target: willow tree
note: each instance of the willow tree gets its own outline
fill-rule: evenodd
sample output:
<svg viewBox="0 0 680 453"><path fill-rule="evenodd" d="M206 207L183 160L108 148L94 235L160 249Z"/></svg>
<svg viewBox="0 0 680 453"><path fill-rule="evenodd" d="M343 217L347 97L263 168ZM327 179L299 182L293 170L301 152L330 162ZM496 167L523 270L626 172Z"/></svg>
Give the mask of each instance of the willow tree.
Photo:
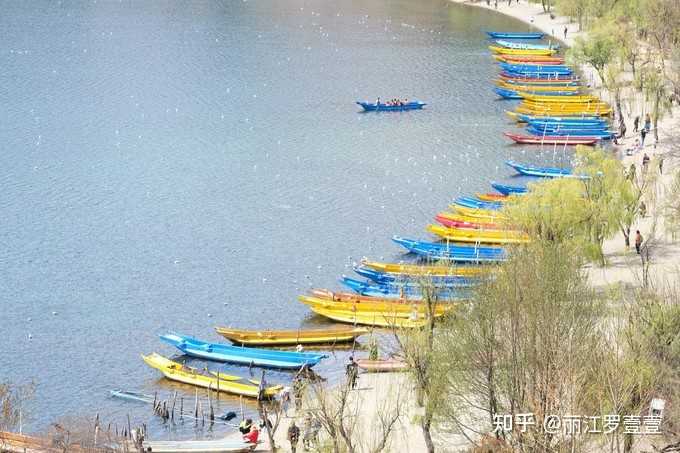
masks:
<svg viewBox="0 0 680 453"><path fill-rule="evenodd" d="M569 239L578 244L585 256L592 260L605 264L602 248L604 240L613 236L618 230L626 214L633 187L628 179L621 163L610 154L599 148L577 147L574 172L583 178L559 178L532 185L529 193L520 197L513 197L504 209L508 223L518 227L536 239L556 243Z"/></svg>
<svg viewBox="0 0 680 453"><path fill-rule="evenodd" d="M644 90L647 100L651 105L651 114L655 141L658 142L658 122L666 113L671 108L670 99L670 85L660 69L651 68L646 70L644 78L645 82L644 86Z"/></svg>
<svg viewBox="0 0 680 453"><path fill-rule="evenodd" d="M569 51L570 58L581 64L586 64L592 66L597 72L602 83L606 83L605 67L611 62L615 55L619 44L615 40L611 23L603 23L589 31L586 38L580 36L576 38L574 46Z"/></svg>
<svg viewBox="0 0 680 453"><path fill-rule="evenodd" d="M473 443L492 432L516 451L553 452L577 450L585 438L577 435L570 437L543 430L543 419L551 415L579 414L584 405L582 389L589 382L593 371L597 366L594 353L602 342L600 326L604 306L588 287L581 268L582 262L578 247L569 242L535 241L531 244L512 249L509 261L498 268L493 278L484 282L475 293L471 304L458 308L439 330L435 339L437 375L446 382L442 387L436 420L440 429L463 434ZM516 421L521 414L533 414L532 423L509 431L496 429L499 418L508 416Z"/></svg>

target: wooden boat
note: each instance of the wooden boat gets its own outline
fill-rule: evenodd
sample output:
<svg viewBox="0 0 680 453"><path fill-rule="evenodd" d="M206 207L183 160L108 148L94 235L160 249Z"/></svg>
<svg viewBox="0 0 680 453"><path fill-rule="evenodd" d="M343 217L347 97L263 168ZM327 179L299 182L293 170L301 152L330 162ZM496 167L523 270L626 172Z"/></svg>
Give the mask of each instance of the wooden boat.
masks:
<svg viewBox="0 0 680 453"><path fill-rule="evenodd" d="M492 193L476 193L475 196L479 199L483 201L495 201L502 202L506 201L509 197L507 195Z"/></svg>
<svg viewBox="0 0 680 453"><path fill-rule="evenodd" d="M494 87L494 92L504 99L511 99L515 100L524 99L525 96L531 94L543 94L557 97L568 96L576 96L580 93L577 91L555 91L551 90L547 91L533 91L529 88L530 89L518 90L509 89L502 87Z"/></svg>
<svg viewBox="0 0 680 453"><path fill-rule="evenodd" d="M512 91L523 92L557 93L569 92L578 94L580 91L580 87L576 86L543 85L536 85L512 83L502 80L498 80L496 83L497 87L500 88Z"/></svg>
<svg viewBox="0 0 680 453"><path fill-rule="evenodd" d="M314 305L341 311L361 312L370 313L384 313L393 316L397 316L406 317L410 316L415 308L421 314L425 308L418 299L389 299L372 297L349 293L337 292L332 292L325 290L315 290L310 291L309 295L301 295L297 297L301 302L307 305ZM451 308L446 308L451 304L441 304L441 308L438 309L438 313L443 314ZM326 294L331 294L333 297L326 297Z"/></svg>
<svg viewBox="0 0 680 453"><path fill-rule="evenodd" d="M492 45L488 48L493 52L498 54L517 55L552 55L557 52L555 49L511 49L499 46L495 46Z"/></svg>
<svg viewBox="0 0 680 453"><path fill-rule="evenodd" d="M545 65L564 64L566 60L562 57L553 56L533 55L516 55L498 54L494 54L493 57L496 61L502 62L515 63L539 63Z"/></svg>
<svg viewBox="0 0 680 453"><path fill-rule="evenodd" d="M539 78L535 77L519 76L515 74L504 73L500 73L497 80L505 83L521 85L544 86L568 86L575 87L580 86L580 79L576 76L564 76L557 78L554 77L550 78Z"/></svg>
<svg viewBox="0 0 680 453"><path fill-rule="evenodd" d="M362 265L384 273L388 273L397 275L404 274L412 275L439 276L455 275L462 276L480 276L488 273L488 267L472 266L459 266L437 265L403 264L375 262L376 261L361 260Z"/></svg>
<svg viewBox="0 0 680 453"><path fill-rule="evenodd" d="M456 214L450 213L440 213L435 216L435 220L442 225L446 227L455 227L459 228L475 230L484 229L497 229L501 227L498 224L494 223L487 223L473 222L462 220L456 220L463 217Z"/></svg>
<svg viewBox="0 0 680 453"><path fill-rule="evenodd" d="M397 300L413 300L420 301L423 296L423 286L421 282L413 281L405 281L373 282L371 283L347 277L343 277L340 282L360 295ZM450 277L443 279L429 279L431 286L431 292L441 299L453 300L462 298L461 294L457 289L463 287L469 287L473 285L473 281L465 277Z"/></svg>
<svg viewBox="0 0 680 453"><path fill-rule="evenodd" d="M578 103L582 104L593 103L603 103L598 97L590 95L571 96L567 97L560 98L549 96L537 95L529 94L523 97L529 101L533 101L541 103Z"/></svg>
<svg viewBox="0 0 680 453"><path fill-rule="evenodd" d="M502 47L511 49L534 50L540 50L553 49L558 50L560 45L551 43L546 45L547 44L538 44L519 42L509 41L502 39L496 39L495 42L498 45Z"/></svg>
<svg viewBox="0 0 680 453"><path fill-rule="evenodd" d="M357 359L356 362L359 368L369 372L397 372L406 371L408 368L408 364L404 361L391 358L387 359L374 360L364 359Z"/></svg>
<svg viewBox="0 0 680 453"><path fill-rule="evenodd" d="M431 260L444 260L469 263L495 263L507 259L506 251L503 247L483 246L473 246L447 242L430 242L414 240L397 236L393 236L392 240L406 249L410 252Z"/></svg>
<svg viewBox="0 0 680 453"><path fill-rule="evenodd" d="M389 273L378 271L369 267L361 265L362 266L354 266L353 270L362 277L369 279L379 285L393 285L414 284L418 285L424 282L430 283L436 286L449 287L453 287L470 286L475 281L474 278L455 275L427 275L423 274L415 275L400 273ZM362 286L358 288L362 291L357 291L357 288L352 287L357 293L364 294Z"/></svg>
<svg viewBox="0 0 680 453"><path fill-rule="evenodd" d="M600 140L596 137L572 136L552 136L548 135L544 136L538 135L527 135L505 132L504 135L517 143L524 144L549 145L593 145Z"/></svg>
<svg viewBox="0 0 680 453"><path fill-rule="evenodd" d="M144 452L161 453L244 453L253 451L256 445L242 440L209 440L195 441L191 440L181 441L144 441L142 445Z"/></svg>
<svg viewBox="0 0 680 453"><path fill-rule="evenodd" d="M473 198L469 197L457 197L453 203L454 205L466 208L493 211L497 211L502 208L502 204L496 201L492 202L477 200Z"/></svg>
<svg viewBox="0 0 680 453"><path fill-rule="evenodd" d="M428 225L426 230L444 239L459 242L479 243L490 244L520 244L530 242L529 236L523 233L511 230L476 230L464 229L453 227L447 227L435 225Z"/></svg>
<svg viewBox="0 0 680 453"><path fill-rule="evenodd" d="M413 101L397 105L393 105L381 103L371 103L364 101L357 101L356 103L362 107L366 111L401 111L422 109L426 104L426 103L418 101Z"/></svg>
<svg viewBox="0 0 680 453"><path fill-rule="evenodd" d="M518 194L523 194L528 191L527 187L523 186L515 186L503 184L496 182L490 182L491 186L500 193L505 195Z"/></svg>
<svg viewBox="0 0 680 453"><path fill-rule="evenodd" d="M491 210L475 208L471 208L453 204L449 206L453 211L467 217L477 219L478 222L483 223L498 223L504 219L504 215L500 212L496 210Z"/></svg>
<svg viewBox="0 0 680 453"><path fill-rule="evenodd" d="M335 310L315 305L309 305L309 308L314 312L320 315L335 321L357 325L363 325L375 327L398 328L411 328L422 327L426 322L425 316L416 318L398 317L383 313L365 312L356 312L340 310Z"/></svg>
<svg viewBox="0 0 680 453"><path fill-rule="evenodd" d="M259 386L250 383L236 382L244 379L239 377L220 374L219 379L215 376L210 376L203 374L198 370L181 364L168 359L156 353L145 356L142 354L142 358L147 365L158 370L168 379L187 384L222 392L254 398L257 398L259 393ZM282 389L282 385L268 386L263 390L265 397L270 398L274 396Z"/></svg>
<svg viewBox="0 0 680 453"><path fill-rule="evenodd" d="M490 38L497 39L542 39L545 33L539 32L504 32L486 31L486 33Z"/></svg>
<svg viewBox="0 0 680 453"><path fill-rule="evenodd" d="M274 345L279 346L286 345L336 343L349 342L361 335L368 333L368 329L362 328L338 327L323 329L297 330L247 330L222 327L215 327L217 333L237 344L252 345Z"/></svg>
<svg viewBox="0 0 680 453"><path fill-rule="evenodd" d="M154 402L154 396L145 394L138 392L119 390L111 390L109 394L113 397L150 404Z"/></svg>
<svg viewBox="0 0 680 453"><path fill-rule="evenodd" d="M312 367L328 356L323 354L303 352L281 351L267 349L249 348L206 342L189 336L173 334L160 335L161 340L179 349L183 354L207 360L232 363L243 365L282 369L299 369L304 366Z"/></svg>
<svg viewBox="0 0 680 453"><path fill-rule="evenodd" d="M538 167L519 163L509 160L504 163L514 169L519 173L526 176L545 177L554 178L558 177L575 178L583 179L588 177L586 176L573 174L572 169L567 169L551 167Z"/></svg>

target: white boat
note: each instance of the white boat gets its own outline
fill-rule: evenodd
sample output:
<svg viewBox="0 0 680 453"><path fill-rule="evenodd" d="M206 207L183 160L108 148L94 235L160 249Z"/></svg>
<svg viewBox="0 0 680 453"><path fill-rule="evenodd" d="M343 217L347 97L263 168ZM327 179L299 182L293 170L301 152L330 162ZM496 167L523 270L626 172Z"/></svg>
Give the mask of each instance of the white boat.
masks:
<svg viewBox="0 0 680 453"><path fill-rule="evenodd" d="M143 442L144 452L165 453L240 453L251 452L256 445L239 440L205 440L203 441L147 441Z"/></svg>

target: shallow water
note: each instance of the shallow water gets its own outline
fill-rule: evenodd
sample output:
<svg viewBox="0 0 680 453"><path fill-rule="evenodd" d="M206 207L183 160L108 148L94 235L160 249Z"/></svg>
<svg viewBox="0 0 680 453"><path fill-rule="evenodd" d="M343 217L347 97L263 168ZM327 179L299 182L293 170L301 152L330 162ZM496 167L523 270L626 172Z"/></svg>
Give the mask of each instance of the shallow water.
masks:
<svg viewBox="0 0 680 453"><path fill-rule="evenodd" d="M512 104L496 100L489 83L497 71L487 52L484 29L524 30L526 26L509 18L439 0L301 1L174 2L63 1L50 3L2 2L0 25L0 139L3 167L0 171L0 300L5 346L0 351L0 380L38 382L26 430L43 430L60 415L100 413L106 421L123 425L129 413L134 423L148 422L153 430L165 430L143 405L113 400L106 395L112 387L193 397L193 389L168 383L139 359L142 352L174 353L158 341L157 334L172 330L216 341L215 324L254 328L294 328L327 324L295 299L310 286L340 288L336 280L363 256L390 261L404 258L389 238L394 234L427 238L423 226L458 194L488 190L489 179L510 180L502 161L509 157L533 161L552 160L552 151L545 156L509 144L500 134L510 127L502 112ZM361 114L355 99L419 98L430 104L422 111L391 114ZM318 367L320 374L336 380L347 355L345 350ZM238 399L222 397L219 411L238 409ZM174 430L173 435L190 438L194 432L190 427ZM287 381L289 374L271 373L270 381ZM226 366L225 372L247 374L248 369Z"/></svg>

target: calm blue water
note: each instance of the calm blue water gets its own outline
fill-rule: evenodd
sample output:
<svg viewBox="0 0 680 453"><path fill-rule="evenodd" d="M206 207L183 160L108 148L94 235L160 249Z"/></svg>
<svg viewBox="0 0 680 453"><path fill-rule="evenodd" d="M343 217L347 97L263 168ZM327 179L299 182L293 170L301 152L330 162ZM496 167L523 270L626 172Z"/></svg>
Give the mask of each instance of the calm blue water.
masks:
<svg viewBox="0 0 680 453"><path fill-rule="evenodd" d="M509 176L501 161L509 157L528 159L520 148L508 146L501 133L509 127L502 113L510 104L496 100L489 83L496 71L487 53L483 29L524 30L525 26L508 18L438 0L304 1L120 1L1 2L0 35L0 302L5 345L0 350L0 380L39 383L28 430L40 430L62 415L101 413L106 421L123 424L127 414L160 429L148 408L107 398L111 387L194 396L191 388L169 384L140 361L141 352L174 353L156 337L169 329L216 341L215 324L254 328L292 328L324 324L295 299L310 286L340 288L336 280L363 256L394 261L404 258L389 238L394 234L425 237L424 225L459 193L487 189L487 180ZM359 114L355 99L419 98L430 103L424 111L401 114ZM318 369L332 380L346 356L342 351ZM224 396L219 410L235 409L238 400ZM269 380L287 380L287 375L274 373ZM237 367L222 367L227 372L248 373Z"/></svg>

